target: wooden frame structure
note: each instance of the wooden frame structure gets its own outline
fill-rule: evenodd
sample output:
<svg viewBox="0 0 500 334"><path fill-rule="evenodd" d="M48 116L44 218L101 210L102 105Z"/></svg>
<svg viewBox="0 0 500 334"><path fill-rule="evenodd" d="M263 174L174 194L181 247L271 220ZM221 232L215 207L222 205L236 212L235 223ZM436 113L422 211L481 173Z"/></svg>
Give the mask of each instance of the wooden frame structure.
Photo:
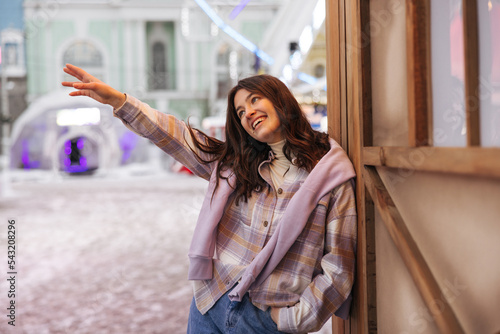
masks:
<svg viewBox="0 0 500 334"><path fill-rule="evenodd" d="M377 167L417 171L467 175L473 177L485 177L500 178L500 148L480 148L479 103L466 105L467 147L432 147L432 90L430 48L430 0L405 0L406 16L406 33L408 120L408 147L373 147L370 36L370 0L340 0L326 2L327 69L329 133L345 148L351 158L357 173L358 238L357 273L354 291L355 298L350 320L346 321L333 317L333 333L377 333L374 207L379 212L424 302L428 307L443 294L440 288L377 171ZM478 18L476 0L462 0L464 29L465 89L466 98L478 99L479 73ZM432 315L441 333L465 333L461 323L448 303L443 301L443 311Z"/></svg>

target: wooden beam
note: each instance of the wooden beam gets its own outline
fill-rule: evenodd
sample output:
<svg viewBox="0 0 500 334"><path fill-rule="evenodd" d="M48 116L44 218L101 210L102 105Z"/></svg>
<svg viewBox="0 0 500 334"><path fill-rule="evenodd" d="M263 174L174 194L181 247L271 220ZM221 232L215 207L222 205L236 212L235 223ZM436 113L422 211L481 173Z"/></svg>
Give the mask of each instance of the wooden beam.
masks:
<svg viewBox="0 0 500 334"><path fill-rule="evenodd" d="M362 86L361 81L361 66L360 53L361 47L360 11L359 9L361 0L345 1L346 19L346 39L345 43L346 61L346 79L348 118L348 135L349 147L348 154L352 161L357 174L361 172L362 165L361 163L362 131L363 127L362 120L361 99L360 90ZM356 276L353 297L354 297L351 315L351 333L368 333L368 289L367 284L366 247L366 238L364 237L366 229L364 195L364 187L361 182L356 182L356 193L358 221L357 220L358 237L356 267Z"/></svg>
<svg viewBox="0 0 500 334"><path fill-rule="evenodd" d="M340 81L341 115L341 121L342 141L344 148L347 152L349 143L348 140L348 122L347 91L346 84L347 86L346 55L346 15L345 0L338 0L339 7L338 14L339 22L340 44L340 52L339 56L340 64ZM328 0L327 3L331 3Z"/></svg>
<svg viewBox="0 0 500 334"><path fill-rule="evenodd" d="M332 334L345 334L346 332L346 321L342 320L342 319L335 316L333 316L332 321Z"/></svg>
<svg viewBox="0 0 500 334"><path fill-rule="evenodd" d="M346 36L345 43L346 65L346 76L348 140L348 153L352 161L358 177L356 184L358 223L358 237L355 287L353 294L354 298L349 329L351 333L371 333L377 331L376 304L375 268L370 261L374 258L369 254L372 226L367 225L374 223L366 218L371 214L365 210L370 208L366 201L364 184L362 178L362 148L366 141L371 142L371 98L368 84L372 84L369 71L364 71L363 67L368 60L370 49L369 14L369 0L355 0L353 1L344 1L345 7Z"/></svg>
<svg viewBox="0 0 500 334"><path fill-rule="evenodd" d="M470 175L476 176L500 178L500 148L489 148L471 147L467 148L449 147L420 147L416 148L400 147L363 147L363 164L371 166L383 166L402 169L420 171L439 172Z"/></svg>
<svg viewBox="0 0 500 334"><path fill-rule="evenodd" d="M403 260L415 284L427 307L433 311L439 305L439 312L430 312L434 318L437 326L441 333L459 334L464 332L461 325L447 301L445 297L413 238L407 228L398 210L374 167L366 167L363 174L366 187L372 198L377 209L381 215L385 225Z"/></svg>
<svg viewBox="0 0 500 334"><path fill-rule="evenodd" d="M361 45L359 60L361 67L361 87L359 103L361 121L359 122L360 128L360 137L359 142L361 146L358 149L361 153L358 175L362 174L362 147L373 145L373 116L371 62L371 19L370 0L364 0L360 2L358 27L360 28L361 36ZM376 282L375 233L375 214L373 201L366 192L363 199L364 205L364 234L361 236L364 238L365 274L367 294L366 296L367 304L366 314L367 328L369 333L377 332L377 305ZM360 182L360 187L365 187ZM361 182L362 178L357 179Z"/></svg>
<svg viewBox="0 0 500 334"><path fill-rule="evenodd" d="M372 104L372 98L371 55L370 6L370 1L365 0L360 3L360 22L362 38L362 42L360 51L361 73L361 105L363 122L363 126L362 133L363 131L362 142L363 146L373 146L373 127Z"/></svg>
<svg viewBox="0 0 500 334"><path fill-rule="evenodd" d="M326 36L327 70L327 90L328 134L334 139L347 151L347 129L345 89L345 54L343 48L345 41L345 28L343 0L336 2L326 1L325 5L326 15L325 24ZM332 333L339 334L347 334L349 327L343 319L333 316L332 319Z"/></svg>
<svg viewBox="0 0 500 334"><path fill-rule="evenodd" d="M342 100L341 79L342 75L341 70L341 41L343 41L341 34L339 3L335 2L326 1L326 17L325 21L326 39L327 69L327 93L328 129L329 135L339 143L342 147L346 148L342 142L342 119L341 114L343 99Z"/></svg>
<svg viewBox="0 0 500 334"><path fill-rule="evenodd" d="M409 146L413 147L429 145L431 141L432 127L431 123L432 115L431 83L430 36L430 0L406 0L406 38L407 60L407 89L409 137Z"/></svg>
<svg viewBox="0 0 500 334"><path fill-rule="evenodd" d="M479 68L478 21L477 0L463 0L463 25L464 47L465 77L465 106L467 134L467 146L480 146L480 115L479 82Z"/></svg>

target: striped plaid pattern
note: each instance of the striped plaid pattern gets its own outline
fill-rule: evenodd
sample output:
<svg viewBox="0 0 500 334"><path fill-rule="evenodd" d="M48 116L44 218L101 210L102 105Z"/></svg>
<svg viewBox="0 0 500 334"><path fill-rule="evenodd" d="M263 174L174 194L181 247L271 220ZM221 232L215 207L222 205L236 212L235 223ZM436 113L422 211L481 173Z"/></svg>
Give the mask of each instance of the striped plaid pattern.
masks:
<svg viewBox="0 0 500 334"><path fill-rule="evenodd" d="M300 236L274 271L258 288L249 291L252 303L265 311L270 306L280 308L278 326L281 331L302 332L318 330L332 315L347 298L351 290L354 278L356 237L356 214L354 190L349 180L322 198L313 212ZM260 175L270 184L270 192L254 193L247 203L236 204L231 194L218 228L213 280L194 281L194 293L197 306L201 313L208 311L220 297L238 282L245 268L262 249L273 233L290 200L309 174L305 170L292 166L295 170L287 174L280 188L274 189L269 170L269 160L263 161L259 168ZM189 147L194 147L185 123L170 115L160 113L129 95L125 104L114 112L115 116L121 119L128 128L142 136L147 138L199 176L208 180L216 163L200 164ZM208 158L203 152L197 152L201 157Z"/></svg>

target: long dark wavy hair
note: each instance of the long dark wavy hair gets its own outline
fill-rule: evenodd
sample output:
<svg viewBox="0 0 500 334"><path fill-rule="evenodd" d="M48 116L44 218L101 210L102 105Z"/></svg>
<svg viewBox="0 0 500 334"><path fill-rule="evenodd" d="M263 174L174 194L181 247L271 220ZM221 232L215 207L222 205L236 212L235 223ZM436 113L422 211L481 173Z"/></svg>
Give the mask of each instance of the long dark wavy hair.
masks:
<svg viewBox="0 0 500 334"><path fill-rule="evenodd" d="M309 122L303 113L297 101L285 84L279 79L269 75L257 75L240 80L236 86L232 88L228 95L225 132L226 141L221 141L204 134L204 142L194 140L194 144L199 150L212 155L213 159L207 161L197 157L200 161L205 163L217 161L217 173L220 179L224 179L221 174L222 170L231 169L236 177L236 204L241 200L247 201L253 191L260 192L268 189L268 185L262 178L258 172L258 167L260 163L268 158L270 147L265 143L260 142L251 137L242 126L234 105L234 98L239 89L245 89L251 93L257 94L270 100L277 112L280 122L283 135L286 140L283 149L285 155L291 162L292 156L297 160L293 161L297 167L306 169L309 173L318 161L330 148L327 134L313 130ZM190 134L195 138L193 129L189 127Z"/></svg>

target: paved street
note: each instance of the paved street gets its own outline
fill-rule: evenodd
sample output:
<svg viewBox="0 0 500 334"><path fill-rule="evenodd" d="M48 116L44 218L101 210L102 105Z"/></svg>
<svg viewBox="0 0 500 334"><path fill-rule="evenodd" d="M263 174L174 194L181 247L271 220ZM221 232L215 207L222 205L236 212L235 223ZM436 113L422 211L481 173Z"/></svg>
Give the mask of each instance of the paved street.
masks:
<svg viewBox="0 0 500 334"><path fill-rule="evenodd" d="M185 333L189 306L192 295L191 285L187 280L187 253L189 242L207 183L200 179L186 175L165 174L130 178L98 179L86 176L72 177L57 181L50 180L17 182L12 185L13 197L0 201L3 254L7 256L5 238L8 218L16 220L17 234L17 258L16 331L10 331L4 315L0 324L0 333L171 333ZM6 279L1 279L0 306L4 311L8 305ZM6 261L0 261L3 265L0 273L6 276Z"/></svg>
<svg viewBox="0 0 500 334"><path fill-rule="evenodd" d="M55 179L45 176L13 175L12 192L9 197L0 199L0 255L6 259L0 261L0 306L1 312L0 333L114 333L165 333L170 334L185 333L189 306L192 296L191 284L187 280L187 250L207 184L204 180L189 175L175 174L162 174L127 177L123 175L102 177L78 176ZM14 219L16 227L16 328L7 325L8 289L6 240L8 219Z"/></svg>

